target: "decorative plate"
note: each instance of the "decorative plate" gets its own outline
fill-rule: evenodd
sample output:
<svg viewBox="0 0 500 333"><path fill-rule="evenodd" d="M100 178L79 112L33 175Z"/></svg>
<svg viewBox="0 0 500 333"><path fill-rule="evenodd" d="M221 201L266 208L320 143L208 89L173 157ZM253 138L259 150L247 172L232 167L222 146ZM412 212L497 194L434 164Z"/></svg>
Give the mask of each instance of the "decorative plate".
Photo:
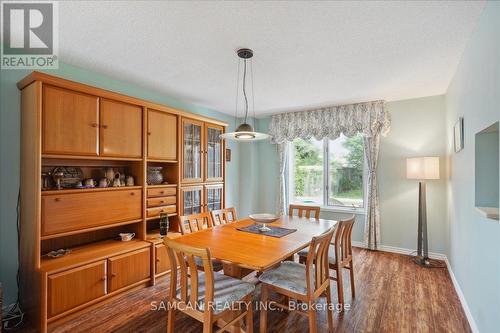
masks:
<svg viewBox="0 0 500 333"><path fill-rule="evenodd" d="M58 258L66 255L72 252L71 251L70 249L57 249L59 250L52 251L46 254L50 258Z"/></svg>
<svg viewBox="0 0 500 333"><path fill-rule="evenodd" d="M78 182L83 181L83 172L81 168L75 167L69 167L59 166L61 167L57 167L52 171L52 175L56 173L61 172L63 173L63 177L61 180L61 186L64 188L75 188L78 183Z"/></svg>

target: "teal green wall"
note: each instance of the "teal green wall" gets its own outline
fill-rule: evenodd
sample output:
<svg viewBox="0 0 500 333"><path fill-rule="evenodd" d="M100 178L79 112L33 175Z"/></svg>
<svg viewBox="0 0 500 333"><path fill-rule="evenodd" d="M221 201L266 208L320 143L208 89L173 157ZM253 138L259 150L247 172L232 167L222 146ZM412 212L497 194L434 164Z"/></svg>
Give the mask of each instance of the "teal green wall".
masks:
<svg viewBox="0 0 500 333"><path fill-rule="evenodd" d="M469 41L446 95L447 121L450 168L451 172L448 184L448 202L450 233L450 243L449 262L479 331L483 333L500 332L500 221L485 218L475 208L475 134L498 121L500 117L500 2L489 1L486 6ZM461 152L455 154L451 148L453 125L460 116L464 116L465 145Z"/></svg>
<svg viewBox="0 0 500 333"><path fill-rule="evenodd" d="M20 92L16 86L17 82L31 72L27 70L1 70L0 75L0 154L1 158L0 179L0 281L3 285L4 299L4 304L9 304L15 301L16 295L17 249L16 226L16 205L19 185L20 143ZM126 82L80 68L61 63L59 69L47 71L48 73L72 80L155 102L191 112L225 121L230 124L229 130L233 130L234 124L234 118L216 111L190 104L164 94L139 87L130 82ZM234 206L239 210L237 199L240 191L238 166L240 158L239 149L240 144L228 141L227 148L232 149L232 161L227 163L226 175L227 179L226 194L228 206Z"/></svg>
<svg viewBox="0 0 500 333"><path fill-rule="evenodd" d="M378 170L380 213L381 227L381 241L382 245L416 250L417 221L418 215L418 181L406 179L406 158L420 156L440 156L440 173L441 179L427 181L427 215L429 246L429 251L444 254L448 253L447 240L448 228L446 210L446 150L447 146L445 126L445 105L443 96L435 96L386 103L391 116L391 130L387 136L382 138L380 146Z"/></svg>

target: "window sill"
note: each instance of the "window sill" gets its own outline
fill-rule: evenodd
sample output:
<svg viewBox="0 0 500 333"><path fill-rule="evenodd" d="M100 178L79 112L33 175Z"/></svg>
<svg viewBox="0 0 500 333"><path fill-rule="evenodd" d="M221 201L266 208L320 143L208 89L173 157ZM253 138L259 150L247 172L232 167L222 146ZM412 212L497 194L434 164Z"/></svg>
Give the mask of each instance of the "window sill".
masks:
<svg viewBox="0 0 500 333"><path fill-rule="evenodd" d="M325 206L321 206L320 210L326 212L345 213L349 213L357 215L363 215L366 213L365 212L364 208L359 208L341 207Z"/></svg>

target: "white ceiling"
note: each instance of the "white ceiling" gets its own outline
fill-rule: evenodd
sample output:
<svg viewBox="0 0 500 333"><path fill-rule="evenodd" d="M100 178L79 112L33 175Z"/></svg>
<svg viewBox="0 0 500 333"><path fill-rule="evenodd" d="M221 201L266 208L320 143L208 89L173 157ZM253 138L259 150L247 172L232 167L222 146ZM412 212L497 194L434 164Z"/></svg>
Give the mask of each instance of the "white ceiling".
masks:
<svg viewBox="0 0 500 333"><path fill-rule="evenodd" d="M234 115L237 67L236 48L247 47L254 49L255 107L257 116L280 111L287 111L323 105L339 104L379 99L394 100L441 94L445 92L455 71L463 51L484 6L484 1L433 1L419 2L387 1L283 2L202 2L184 1L88 2L61 2L59 18L60 44L60 59L64 62L97 71L118 79L125 80L149 89Z"/></svg>

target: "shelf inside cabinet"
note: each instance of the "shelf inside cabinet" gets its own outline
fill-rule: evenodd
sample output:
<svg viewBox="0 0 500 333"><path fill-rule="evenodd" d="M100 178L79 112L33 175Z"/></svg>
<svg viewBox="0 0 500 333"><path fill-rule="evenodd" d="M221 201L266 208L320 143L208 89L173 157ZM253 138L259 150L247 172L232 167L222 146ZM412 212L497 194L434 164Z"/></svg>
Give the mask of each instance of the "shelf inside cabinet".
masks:
<svg viewBox="0 0 500 333"><path fill-rule="evenodd" d="M55 189L47 190L42 190L41 194L44 195L64 194L85 193L91 192L112 191L127 190L138 189L142 189L142 186L125 186L121 187L111 187L101 188L97 187L93 188L68 188L59 190Z"/></svg>
<svg viewBox="0 0 500 333"><path fill-rule="evenodd" d="M163 242L163 238L160 238L160 234L159 229L149 230L146 236L146 240L155 243L153 244L158 244ZM183 235L179 232L171 231L169 230L166 237L170 239L174 239L179 237Z"/></svg>
<svg viewBox="0 0 500 333"><path fill-rule="evenodd" d="M178 161L176 160L169 160L153 159L147 159L147 162L161 163L165 163L172 164L178 163Z"/></svg>
<svg viewBox="0 0 500 333"><path fill-rule="evenodd" d="M40 270L44 272L49 272L51 273L72 268L121 254L150 246L150 242L134 239L130 241L124 242L117 240L106 240L72 248L70 253L60 258L52 258L45 256L47 255L41 257Z"/></svg>

